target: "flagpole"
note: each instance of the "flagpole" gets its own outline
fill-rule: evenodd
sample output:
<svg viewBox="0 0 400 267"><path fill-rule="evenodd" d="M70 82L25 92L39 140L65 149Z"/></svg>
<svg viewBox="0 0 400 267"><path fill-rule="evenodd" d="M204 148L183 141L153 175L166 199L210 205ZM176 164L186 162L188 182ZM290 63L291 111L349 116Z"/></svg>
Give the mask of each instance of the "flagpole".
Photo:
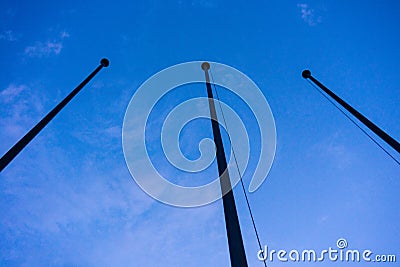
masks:
<svg viewBox="0 0 400 267"><path fill-rule="evenodd" d="M308 70L304 70L302 73L302 78L309 79L313 82L327 94L348 111L367 127L377 135L390 146L394 149L400 154L400 144L393 138L384 131L363 115L342 99L326 87L310 74L312 73Z"/></svg>
<svg viewBox="0 0 400 267"><path fill-rule="evenodd" d="M68 95L54 108L38 123L23 137L5 154L4 154L0 160L0 172L18 155L37 134L58 114L81 90L103 67L109 67L109 60L105 58L100 60L100 65L84 80Z"/></svg>
<svg viewBox="0 0 400 267"><path fill-rule="evenodd" d="M223 145L214 102L208 70L210 69L210 64L207 62L203 62L201 66L205 73L207 92L214 140L216 148L216 155L221 187L222 194L227 193L222 196L226 229L227 233L231 265L233 267L246 267L248 266L241 232L233 193L232 189Z"/></svg>

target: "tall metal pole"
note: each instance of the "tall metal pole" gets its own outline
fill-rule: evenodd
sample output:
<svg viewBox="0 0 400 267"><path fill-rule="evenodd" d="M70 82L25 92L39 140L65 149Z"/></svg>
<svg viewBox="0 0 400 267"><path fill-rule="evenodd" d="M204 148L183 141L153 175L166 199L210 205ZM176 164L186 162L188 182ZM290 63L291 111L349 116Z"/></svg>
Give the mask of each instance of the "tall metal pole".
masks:
<svg viewBox="0 0 400 267"><path fill-rule="evenodd" d="M0 160L0 172L16 157L35 136L56 116L73 98L74 96L78 94L85 85L104 67L109 67L109 60L105 58L100 60L100 65L83 81L66 97L38 123L23 137L5 154L4 154Z"/></svg>
<svg viewBox="0 0 400 267"><path fill-rule="evenodd" d="M311 75L311 72L308 70L304 70L302 73L302 78L309 79L313 82L327 94L331 97L348 111L360 121L367 127L377 135L389 145L399 153L400 153L400 144L393 138L372 122L343 100L331 91Z"/></svg>
<svg viewBox="0 0 400 267"><path fill-rule="evenodd" d="M207 92L210 111L213 134L216 148L216 155L222 193L223 194L223 204L226 228L230 255L231 267L246 267L248 266L241 232L233 193L229 176L226 159L216 112L215 107L208 71L210 67L209 62L204 62L201 66L205 72Z"/></svg>

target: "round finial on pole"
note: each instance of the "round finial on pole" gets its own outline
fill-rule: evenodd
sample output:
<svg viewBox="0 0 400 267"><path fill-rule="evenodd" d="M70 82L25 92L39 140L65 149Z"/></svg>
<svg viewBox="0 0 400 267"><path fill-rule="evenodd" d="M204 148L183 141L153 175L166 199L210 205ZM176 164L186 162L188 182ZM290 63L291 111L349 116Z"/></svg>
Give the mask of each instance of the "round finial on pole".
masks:
<svg viewBox="0 0 400 267"><path fill-rule="evenodd" d="M207 62L203 62L201 66L201 68L205 71L209 70L210 68L210 64Z"/></svg>
<svg viewBox="0 0 400 267"><path fill-rule="evenodd" d="M103 58L102 60L101 58L100 64L104 67L108 67L109 65L109 60L105 58Z"/></svg>
<svg viewBox="0 0 400 267"><path fill-rule="evenodd" d="M304 70L302 73L302 77L306 79L311 77L311 73L310 70Z"/></svg>

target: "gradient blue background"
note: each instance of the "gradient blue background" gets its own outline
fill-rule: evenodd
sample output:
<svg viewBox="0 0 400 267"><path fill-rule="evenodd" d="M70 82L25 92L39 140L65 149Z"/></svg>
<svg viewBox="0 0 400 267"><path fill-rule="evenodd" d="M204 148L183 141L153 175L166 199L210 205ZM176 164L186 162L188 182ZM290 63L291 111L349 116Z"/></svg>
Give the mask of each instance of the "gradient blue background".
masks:
<svg viewBox="0 0 400 267"><path fill-rule="evenodd" d="M102 71L0 175L0 266L229 266L229 257L221 201L200 208L186 209L170 207L150 198L133 181L124 161L121 140L121 131L125 110L136 89L150 76L168 66L192 60L210 60L230 65L242 71L258 84L270 104L277 126L277 151L275 161L267 179L258 191L249 195L262 243L273 249L310 249L321 250L336 246L337 238L346 237L350 249L369 249L378 254L395 254L400 258L400 208L399 204L400 180L400 167L374 144L308 84L301 76L301 71L308 67L316 77L395 138L400 141L400 78L399 21L400 5L398 1L244 1L173 1L2 1L0 5L0 154L4 153L97 66L101 57L108 57L111 62L110 67ZM248 259L250 266L263 266L256 256L258 249L241 188L236 187L234 191ZM306 266L377 266L373 263L331 263L327 261ZM197 148L198 138L185 138L184 134L181 142ZM306 263L282 263L274 261L268 266L304 266ZM248 186L251 176L244 176L244 183ZM382 263L378 266L396 266L396 264ZM197 151L187 151L189 157L195 155Z"/></svg>

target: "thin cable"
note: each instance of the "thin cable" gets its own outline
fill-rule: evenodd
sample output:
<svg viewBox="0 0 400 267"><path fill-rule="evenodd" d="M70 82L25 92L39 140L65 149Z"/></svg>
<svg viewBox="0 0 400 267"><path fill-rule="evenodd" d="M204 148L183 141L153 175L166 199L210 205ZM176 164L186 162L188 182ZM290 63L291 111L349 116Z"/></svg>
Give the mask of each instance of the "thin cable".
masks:
<svg viewBox="0 0 400 267"><path fill-rule="evenodd" d="M263 251L261 242L258 233L254 218L249 201L247 195L242 178L242 175L238 165L236 154L231 140L227 123L224 114L221 103L216 86L214 82L213 73L212 75L211 69L210 71L212 82L216 95L223 119L223 120L226 130L229 142L231 146L234 159L240 180L241 185L245 198L253 226L257 240L260 250ZM267 264L265 260L263 260L264 266L267 267ZM261 254L264 255L265 251Z"/></svg>
<svg viewBox="0 0 400 267"><path fill-rule="evenodd" d="M400 165L400 162L393 156L381 145L369 134L361 127L347 114L329 98L321 91L310 81L307 79L306 79L309 84L315 89L325 98L333 105L344 115L367 136L380 148L390 157L398 164Z"/></svg>

